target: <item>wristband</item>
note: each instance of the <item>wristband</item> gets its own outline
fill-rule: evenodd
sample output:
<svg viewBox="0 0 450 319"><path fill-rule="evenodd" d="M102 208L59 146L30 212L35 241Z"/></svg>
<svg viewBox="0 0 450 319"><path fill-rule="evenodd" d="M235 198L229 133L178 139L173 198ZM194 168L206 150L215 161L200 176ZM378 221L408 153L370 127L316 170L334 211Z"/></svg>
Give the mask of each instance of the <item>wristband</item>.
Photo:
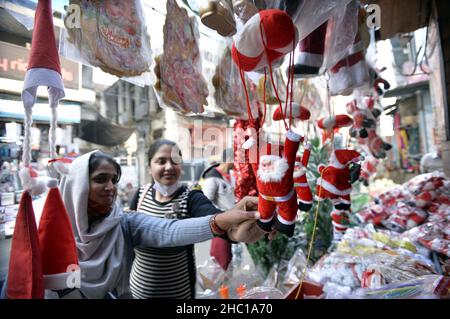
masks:
<svg viewBox="0 0 450 319"><path fill-rule="evenodd" d="M216 236L226 235L226 231L219 227L217 224L215 219L218 214L214 214L210 219L210 226L212 233Z"/></svg>

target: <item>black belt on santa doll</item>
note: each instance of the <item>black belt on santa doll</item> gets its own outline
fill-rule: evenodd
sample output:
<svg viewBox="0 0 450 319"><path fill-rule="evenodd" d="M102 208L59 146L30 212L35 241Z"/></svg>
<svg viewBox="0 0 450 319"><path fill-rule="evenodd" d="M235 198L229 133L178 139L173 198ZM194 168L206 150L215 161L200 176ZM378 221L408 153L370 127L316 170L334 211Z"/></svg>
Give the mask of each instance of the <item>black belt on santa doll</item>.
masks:
<svg viewBox="0 0 450 319"><path fill-rule="evenodd" d="M266 200L276 202L285 202L289 200L295 193L295 191L293 187L290 192L287 195L283 196L268 196L261 193L260 194L261 197Z"/></svg>

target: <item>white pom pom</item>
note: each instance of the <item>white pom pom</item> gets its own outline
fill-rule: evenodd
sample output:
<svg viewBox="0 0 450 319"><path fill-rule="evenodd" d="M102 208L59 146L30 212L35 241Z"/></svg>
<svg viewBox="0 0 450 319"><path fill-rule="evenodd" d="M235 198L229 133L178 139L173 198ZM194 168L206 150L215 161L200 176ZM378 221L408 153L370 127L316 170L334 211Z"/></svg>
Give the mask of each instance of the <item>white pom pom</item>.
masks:
<svg viewBox="0 0 450 319"><path fill-rule="evenodd" d="M19 174L22 184L23 189L27 191L30 191L31 195L35 196L44 193L46 190L46 184L43 180L38 178L39 177L32 177L31 175L31 171L32 173L37 175L37 173L31 168L27 167L23 167L20 171Z"/></svg>
<svg viewBox="0 0 450 319"><path fill-rule="evenodd" d="M252 137L250 137L247 141L243 143L242 147L245 149L249 149L256 144L256 140Z"/></svg>
<svg viewBox="0 0 450 319"><path fill-rule="evenodd" d="M57 188L58 186L58 180L54 178L50 178L47 182L47 187L50 188Z"/></svg>

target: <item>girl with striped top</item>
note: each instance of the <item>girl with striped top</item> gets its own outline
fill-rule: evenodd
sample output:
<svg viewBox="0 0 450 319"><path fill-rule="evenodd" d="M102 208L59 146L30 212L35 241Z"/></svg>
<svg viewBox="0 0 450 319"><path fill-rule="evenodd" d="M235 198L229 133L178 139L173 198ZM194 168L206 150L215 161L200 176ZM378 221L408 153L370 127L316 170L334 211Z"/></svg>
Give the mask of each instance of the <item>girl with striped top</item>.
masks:
<svg viewBox="0 0 450 319"><path fill-rule="evenodd" d="M148 154L150 171L153 179L153 183L141 187L136 193L131 202L130 208L156 217L174 219L180 219L210 215L221 212L206 197L200 190L191 190L187 187L180 184L179 180L181 173L181 152L174 142L167 140L159 140L150 146ZM130 279L130 286L133 297L137 299L160 298L167 298L188 299L195 298L196 271L194 251L194 245L188 245L169 248L136 248Z"/></svg>

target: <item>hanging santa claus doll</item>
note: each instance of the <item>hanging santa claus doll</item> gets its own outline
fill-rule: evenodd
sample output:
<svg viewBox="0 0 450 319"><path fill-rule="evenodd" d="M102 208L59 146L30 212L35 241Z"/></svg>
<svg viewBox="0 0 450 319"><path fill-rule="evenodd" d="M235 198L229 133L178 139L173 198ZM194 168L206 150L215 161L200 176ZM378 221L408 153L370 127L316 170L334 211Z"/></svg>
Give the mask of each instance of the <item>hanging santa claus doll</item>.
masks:
<svg viewBox="0 0 450 319"><path fill-rule="evenodd" d="M316 195L319 201L329 198L336 209L332 211L331 216L334 229L334 233L333 237L334 241L339 241L348 226L349 216L351 203L350 194L352 190L351 183L358 179L352 176L351 164L364 160L358 151L342 149L340 150L334 150L331 155L327 166L320 164L317 171L322 175L318 178L316 188Z"/></svg>
<svg viewBox="0 0 450 319"><path fill-rule="evenodd" d="M307 180L306 171L307 164L308 164L311 151L311 146L308 142L305 146L302 157L298 156L296 158L294 172L294 186L297 194L298 200L298 206L299 210L304 211L310 211L313 202L312 193Z"/></svg>
<svg viewBox="0 0 450 319"><path fill-rule="evenodd" d="M294 186L294 169L296 154L300 144L301 136L289 130L286 134L283 156L278 152L273 145L267 143L266 152L259 152L257 161L252 163L253 170L257 179L257 186L259 193L258 206L258 210L261 216L257 223L264 231L271 231L273 225L280 232L285 234L290 237L293 236L295 225L295 220L297 213L297 198ZM243 146L246 150L257 146L253 139L249 139Z"/></svg>

